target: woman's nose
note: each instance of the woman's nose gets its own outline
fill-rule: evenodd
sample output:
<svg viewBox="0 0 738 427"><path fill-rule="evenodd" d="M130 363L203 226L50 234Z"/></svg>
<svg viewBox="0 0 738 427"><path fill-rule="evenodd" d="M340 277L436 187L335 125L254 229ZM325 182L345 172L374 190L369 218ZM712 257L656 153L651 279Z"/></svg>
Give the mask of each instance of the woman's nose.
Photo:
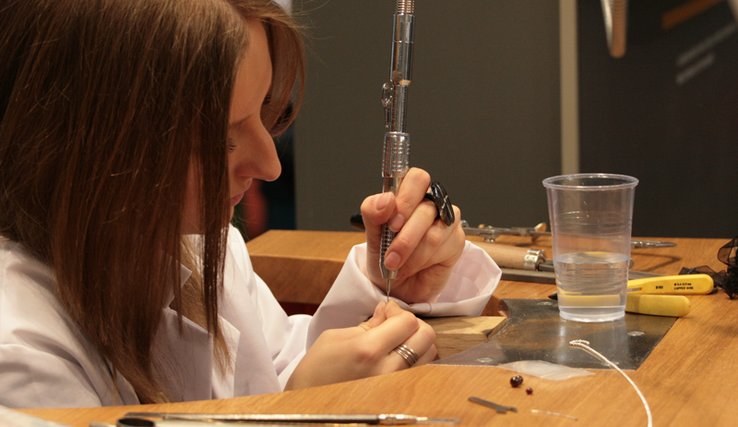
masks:
<svg viewBox="0 0 738 427"><path fill-rule="evenodd" d="M249 140L242 146L237 147L235 151L229 159L232 164L232 172L237 179L248 179L253 178L268 181L273 181L277 179L281 173L281 166L273 139L269 133L265 130Z"/></svg>
<svg viewBox="0 0 738 427"><path fill-rule="evenodd" d="M262 165L259 169L259 179L266 181L274 181L281 175L281 164L277 153L276 146L271 136L270 136L263 158L264 160Z"/></svg>

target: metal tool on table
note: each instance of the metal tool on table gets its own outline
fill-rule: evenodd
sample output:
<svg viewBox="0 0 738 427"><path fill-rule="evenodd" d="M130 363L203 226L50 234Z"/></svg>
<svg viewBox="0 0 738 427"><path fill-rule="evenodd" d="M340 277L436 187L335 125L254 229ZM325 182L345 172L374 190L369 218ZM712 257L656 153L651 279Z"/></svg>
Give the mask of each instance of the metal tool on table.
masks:
<svg viewBox="0 0 738 427"><path fill-rule="evenodd" d="M484 399L474 396L468 397L468 401L493 409L498 413L502 413L503 414L509 412L518 412L516 407L512 406L507 406L503 405Z"/></svg>
<svg viewBox="0 0 738 427"><path fill-rule="evenodd" d="M486 242L494 242L500 235L506 235L530 237L532 242L543 236L550 236L551 234L547 229L547 224L542 222L532 227L498 227L482 224L476 227L471 227L468 222L462 220L462 227L466 235L482 237ZM676 246L675 242L632 239L630 245L634 248L655 248L672 247Z"/></svg>
<svg viewBox="0 0 738 427"><path fill-rule="evenodd" d="M383 192L391 191L396 194L409 167L410 136L406 131L406 104L408 87L411 83L412 50L414 41L414 0L397 0L395 12L393 16L393 36L390 75L389 81L383 84L381 101L385 112L385 128L382 171L383 183ZM392 282L397 276L397 270L388 270L385 266L385 253L396 235L386 223L382 229L380 248L380 269L383 277L386 281L386 291L388 300L390 294Z"/></svg>
<svg viewBox="0 0 738 427"><path fill-rule="evenodd" d="M419 416L404 414L242 414L210 413L177 413L155 412L130 412L118 421L118 426L141 426L145 427L168 426L188 426L227 425L231 426L238 425L267 425L271 426L288 425L336 425L340 424L361 425L407 425L430 424L456 424L460 421L456 418L439 418Z"/></svg>
<svg viewBox="0 0 738 427"><path fill-rule="evenodd" d="M499 227L481 224L476 227L471 227L469 223L465 220L461 220L461 225L466 235L481 236L486 242L492 242L501 235L526 236L530 236L533 243L540 237L550 235L547 232L547 224L542 222L533 227Z"/></svg>
<svg viewBox="0 0 738 427"><path fill-rule="evenodd" d="M503 279L517 281L523 281L543 283L555 283L554 266L553 261L546 258L545 251L541 249L533 249L506 244L482 241L473 241L472 243L484 249L495 261L502 268ZM659 276L659 274L648 272L630 270L629 275L630 279Z"/></svg>

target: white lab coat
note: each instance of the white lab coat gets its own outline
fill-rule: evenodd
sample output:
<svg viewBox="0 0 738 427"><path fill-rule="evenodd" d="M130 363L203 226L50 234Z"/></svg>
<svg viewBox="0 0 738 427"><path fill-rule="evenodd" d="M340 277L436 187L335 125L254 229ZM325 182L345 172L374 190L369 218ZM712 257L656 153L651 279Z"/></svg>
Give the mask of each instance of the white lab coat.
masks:
<svg viewBox="0 0 738 427"><path fill-rule="evenodd" d="M184 327L179 335L177 313L166 306L153 353L163 362L167 390L173 400L200 400L281 391L306 350L323 330L357 325L371 315L375 306L385 296L362 274L366 248L364 244L354 247L331 290L314 316L300 315L287 316L261 278L254 273L244 242L237 230L229 229L222 298L220 302L220 319L226 343L232 356L232 365L223 375L213 362L212 342L206 330L184 318ZM113 387L109 366L82 335L55 298L53 275L47 266L30 257L19 244L0 238L0 405L13 407L72 406L79 407L105 405L138 404L138 399L131 385L119 375ZM462 258L457 265L447 287L435 304L414 304L411 308L414 312L444 315L479 314L500 279L500 270L485 252L468 243Z"/></svg>

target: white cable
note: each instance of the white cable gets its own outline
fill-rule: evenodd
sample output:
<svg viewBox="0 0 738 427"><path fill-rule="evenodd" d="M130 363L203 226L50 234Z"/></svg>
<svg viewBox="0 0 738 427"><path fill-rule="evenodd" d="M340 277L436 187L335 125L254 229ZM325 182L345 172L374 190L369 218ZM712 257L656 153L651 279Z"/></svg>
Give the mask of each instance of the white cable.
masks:
<svg viewBox="0 0 738 427"><path fill-rule="evenodd" d="M580 340L573 340L569 342L570 346L579 348L583 350L608 364L611 367L617 371L629 382L636 392L641 400L647 415L648 427L652 427L653 423L652 414L649 405L640 389L631 378L614 363L612 362L606 357L589 346L589 341L578 339Z"/></svg>

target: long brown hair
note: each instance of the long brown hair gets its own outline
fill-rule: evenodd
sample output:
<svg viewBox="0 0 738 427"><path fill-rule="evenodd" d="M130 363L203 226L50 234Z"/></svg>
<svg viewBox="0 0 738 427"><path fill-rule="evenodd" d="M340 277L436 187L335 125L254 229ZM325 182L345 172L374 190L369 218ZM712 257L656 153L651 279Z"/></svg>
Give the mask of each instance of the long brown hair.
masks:
<svg viewBox="0 0 738 427"><path fill-rule="evenodd" d="M58 298L82 332L108 362L133 385L142 403L168 400L157 379L151 348L164 308L172 296L180 300L180 263L185 257L182 241L182 212L188 168L192 161L200 172L202 246L196 255L208 330L218 338L218 290L222 282L227 217L229 213L226 140L228 113L237 63L243 56L247 38L243 17L264 12L267 21L279 22L277 33L290 33L289 19L267 1L177 0L11 0L0 7L0 234L23 244L29 252L50 265L56 277ZM275 89L285 84L278 98L293 91L294 77L303 75L301 49L296 63L285 67L275 65Z"/></svg>

